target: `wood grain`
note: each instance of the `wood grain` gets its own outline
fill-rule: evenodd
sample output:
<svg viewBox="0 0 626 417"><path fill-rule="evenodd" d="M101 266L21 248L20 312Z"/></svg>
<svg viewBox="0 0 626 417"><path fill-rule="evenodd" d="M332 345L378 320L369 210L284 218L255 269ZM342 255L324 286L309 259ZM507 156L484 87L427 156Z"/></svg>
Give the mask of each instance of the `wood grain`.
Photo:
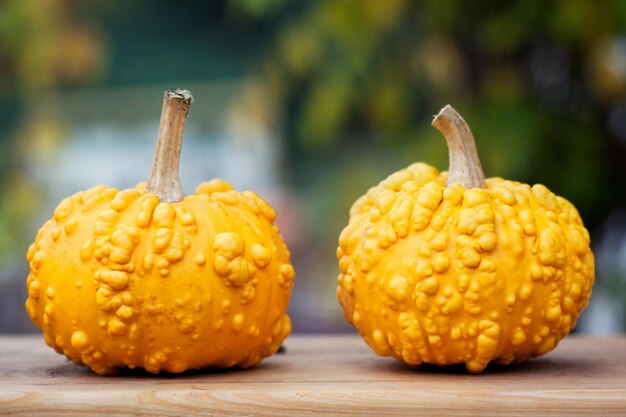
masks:
<svg viewBox="0 0 626 417"><path fill-rule="evenodd" d="M107 377L98 376L56 354L44 344L39 336L0 337L0 414L38 416L104 414L113 416L130 415L174 416L183 415L256 415L267 416L318 415L416 415L485 416L501 415L526 416L535 414L555 416L626 416L626 338L597 339L576 337L567 338L554 352L526 363L509 367L491 366L481 375L467 375L462 367L442 369L435 367L407 368L394 360L375 356L357 336L291 336L286 343L286 352L270 358L250 370L198 371L175 375L152 376L138 371Z"/></svg>

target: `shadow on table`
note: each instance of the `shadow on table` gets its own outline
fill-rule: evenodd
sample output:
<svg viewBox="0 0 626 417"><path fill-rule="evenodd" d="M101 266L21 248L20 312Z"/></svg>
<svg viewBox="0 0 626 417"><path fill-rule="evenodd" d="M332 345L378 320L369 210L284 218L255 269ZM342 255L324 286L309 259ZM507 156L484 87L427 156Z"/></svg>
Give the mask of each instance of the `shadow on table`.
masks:
<svg viewBox="0 0 626 417"><path fill-rule="evenodd" d="M104 380L125 379L161 379L170 380L180 378L186 378L186 379L198 377L222 376L226 375L232 377L233 381L238 381L246 377L247 374L265 371L280 367L278 363L264 361L250 368L245 369L236 367L224 368L212 368L192 369L179 373L174 373L162 371L158 374L152 374L140 368L131 369L127 368L119 368L115 374L107 375L98 375L92 371L87 366L77 364L67 359L64 364L45 368L43 367L35 369L36 373L42 373L52 377L70 377L75 376L88 377L92 377Z"/></svg>
<svg viewBox="0 0 626 417"><path fill-rule="evenodd" d="M475 377L499 375L536 373L537 374L579 374L585 369L589 369L589 364L585 361L563 358L559 358L542 357L532 359L521 363L506 365L500 365L493 363L489 364L483 373L475 375L469 373L466 369L464 364L459 364L449 365L444 367L431 364L424 364L416 366L409 366L394 360L386 361L377 365L378 369L390 372L407 374L450 375L466 375L469 377Z"/></svg>

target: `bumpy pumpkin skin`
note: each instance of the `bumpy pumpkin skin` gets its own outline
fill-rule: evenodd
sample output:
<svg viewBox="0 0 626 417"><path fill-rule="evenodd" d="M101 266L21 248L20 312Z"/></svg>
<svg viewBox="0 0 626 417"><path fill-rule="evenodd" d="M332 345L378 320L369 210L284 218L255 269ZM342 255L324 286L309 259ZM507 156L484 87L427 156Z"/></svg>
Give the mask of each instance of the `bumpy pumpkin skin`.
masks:
<svg viewBox="0 0 626 417"><path fill-rule="evenodd" d="M579 314L588 303L594 280L594 258L589 246L589 236L575 207L566 200L553 194L543 185L528 185L496 178L486 179L486 188L465 189L462 185L445 186L447 174L422 163L417 163L390 176L358 200L351 209L349 224L341 234L337 253L340 269L337 294L347 320L356 327L368 345L379 355L390 356L411 365L426 363L442 365L464 363L470 372L481 372L491 360L503 364L522 361L549 352L574 328Z"/></svg>
<svg viewBox="0 0 626 417"><path fill-rule="evenodd" d="M277 350L292 328L286 312L294 275L289 253L273 223L276 212L253 192L238 193L226 182L214 180L198 187L195 194L187 196L180 202L165 203L145 191L145 184L125 191L99 186L63 200L56 209L53 216L39 232L27 255L30 267L26 308L34 323L43 329L46 343L75 362L87 365L98 374L112 373L119 367L141 367L152 373L163 371L175 372L204 367L252 366Z"/></svg>

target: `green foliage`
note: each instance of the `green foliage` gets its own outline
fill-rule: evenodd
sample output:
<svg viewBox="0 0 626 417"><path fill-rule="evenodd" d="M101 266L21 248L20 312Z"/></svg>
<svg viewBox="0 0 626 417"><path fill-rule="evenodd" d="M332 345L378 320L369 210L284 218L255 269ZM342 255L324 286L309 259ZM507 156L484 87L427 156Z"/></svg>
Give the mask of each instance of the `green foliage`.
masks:
<svg viewBox="0 0 626 417"><path fill-rule="evenodd" d="M592 232L602 223L613 208L626 204L626 191L622 183L626 173L626 128L607 127L617 108L626 113L626 2L622 0L487 1L437 0L226 0L206 2L173 2L166 0L87 2L77 0L0 0L0 267L23 257L33 216L45 194L30 178L24 155L46 155L59 147L63 137L63 111L53 104L56 92L93 84L102 89L197 80L240 80L247 75L260 83L271 105L259 111L267 120L277 116L284 154L285 180L300 200L309 224L326 226L309 228L307 253L323 253L324 270L330 270L337 234L347 219L347 211L352 201L385 176L416 161L425 161L443 170L448 166L444 139L430 126L431 116L448 102L465 116L476 137L486 174L532 183L541 182L576 205ZM334 305L332 293L319 297ZM45 93L48 107L40 103Z"/></svg>
<svg viewBox="0 0 626 417"><path fill-rule="evenodd" d="M297 180L305 186L310 180L309 172L302 170L300 160L325 161L329 154L341 151L343 160L358 158L349 148L366 144L383 144L399 155L410 147L412 159L438 163L445 150L444 142L429 128L430 116L447 103L453 104L468 120L474 131L487 174L530 182L541 182L573 201L591 226L597 225L612 202L605 194L613 182L604 161L610 139L603 124L610 106L622 94L626 73L607 80L608 53L598 58L598 48L616 38L626 22L625 8L621 2L598 2L587 0L544 2L536 0L524 2L467 2L456 0L413 2L403 0L321 1L278 6L272 1L266 5L275 15L287 14L276 29L276 44L266 50L266 75L287 116L290 157ZM599 67L596 72L585 70L594 66Z"/></svg>
<svg viewBox="0 0 626 417"><path fill-rule="evenodd" d="M77 3L51 0L7 0L0 3L0 270L7 265L14 265L17 259L21 259L27 244L29 229L27 225L40 202L36 184L32 183L23 165L23 152L37 152L38 147L48 151L59 145L53 141L58 135L51 134L49 119L44 121L40 116L47 109L41 109L39 105L41 92L50 92L64 86L74 86L96 81L102 73L104 58L104 46L98 31L77 16Z"/></svg>

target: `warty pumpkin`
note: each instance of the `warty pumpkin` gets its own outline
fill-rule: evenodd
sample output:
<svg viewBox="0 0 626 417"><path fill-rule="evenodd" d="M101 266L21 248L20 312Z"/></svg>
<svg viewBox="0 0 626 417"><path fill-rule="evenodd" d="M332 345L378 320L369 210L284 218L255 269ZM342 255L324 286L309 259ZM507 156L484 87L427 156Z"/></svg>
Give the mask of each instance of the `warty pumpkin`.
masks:
<svg viewBox="0 0 626 417"><path fill-rule="evenodd" d="M193 98L186 89L165 91L157 148L149 181L127 190L98 186L64 199L57 207L52 218L42 227L27 254L30 270L27 280L28 296L25 306L30 317L43 331L46 343L75 362L86 365L99 374L109 374L121 367L143 368L149 372L181 372L191 368L240 366L249 367L276 352L291 330L291 322L286 312L294 277L289 252L273 222L276 216L274 209L253 192L236 192L226 181L214 180L199 185L194 194L184 196L178 178L178 164L185 120Z"/></svg>
<svg viewBox="0 0 626 417"><path fill-rule="evenodd" d="M337 253L340 270L337 295L347 320L354 325L369 346L379 355L391 356L411 366L426 363L441 365L464 363L469 372L481 373L491 361L507 365L547 353L574 328L577 318L588 302L594 280L594 262L589 236L575 207L540 184L532 186L499 178L485 179L471 132L463 118L450 106L445 106L432 123L446 137L450 158L449 172L440 172L425 163L416 163L391 175L356 201L350 211L349 224L340 235Z"/></svg>

